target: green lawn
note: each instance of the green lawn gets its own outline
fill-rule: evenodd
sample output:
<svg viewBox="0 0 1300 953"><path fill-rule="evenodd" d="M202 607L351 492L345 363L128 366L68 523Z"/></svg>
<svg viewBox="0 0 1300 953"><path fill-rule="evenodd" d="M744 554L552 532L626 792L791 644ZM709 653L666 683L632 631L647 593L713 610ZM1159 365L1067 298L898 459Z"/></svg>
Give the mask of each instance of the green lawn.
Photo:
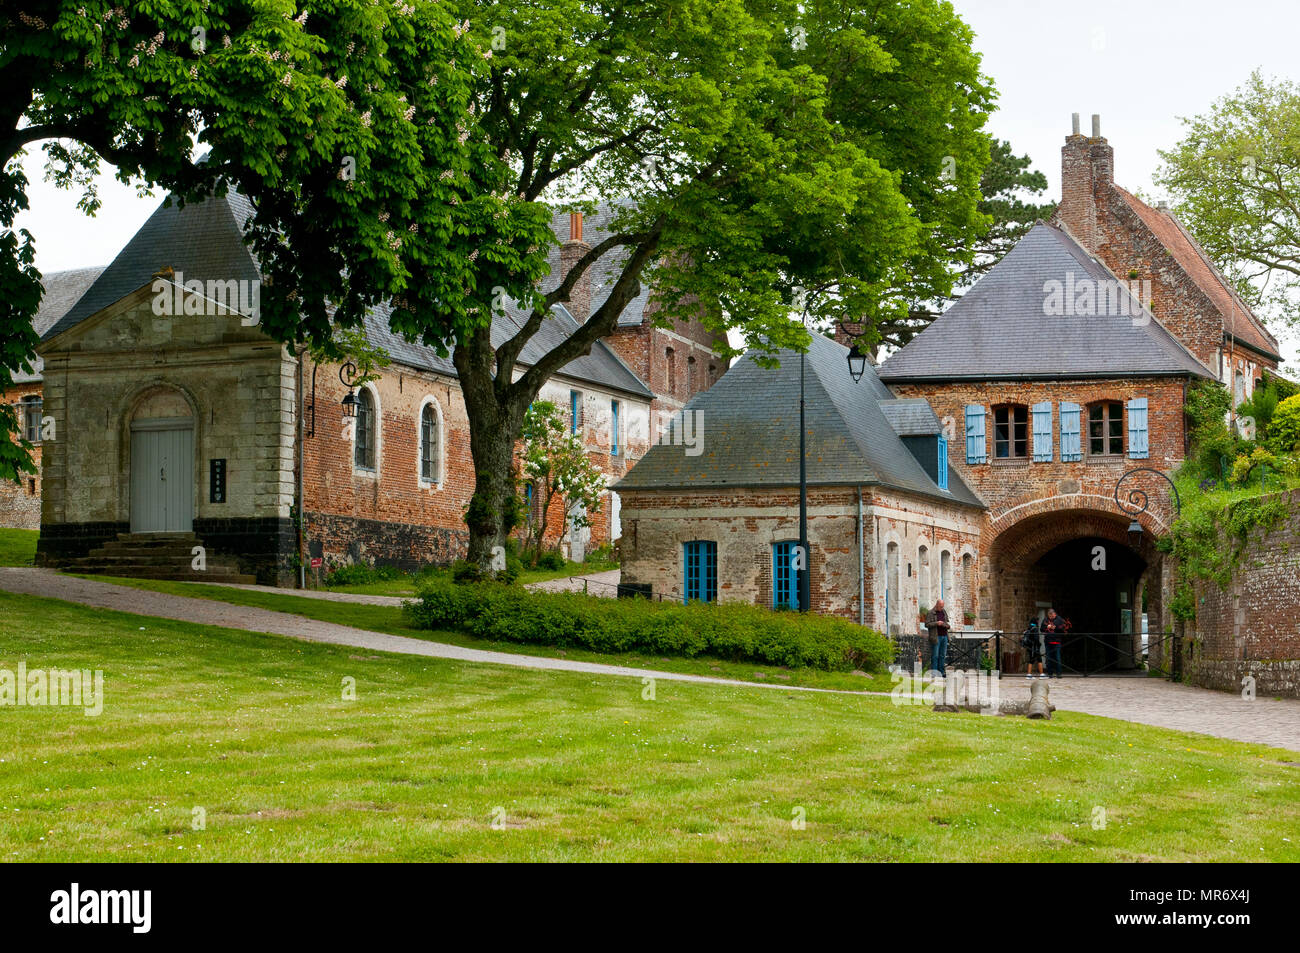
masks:
<svg viewBox="0 0 1300 953"><path fill-rule="evenodd" d="M323 586L327 591L370 595L414 596L423 578L432 573L449 575L450 571L445 569L433 569L417 574L402 574L398 578L361 583ZM564 567L558 570L536 569L525 569L517 581L522 585L556 579L604 572L618 568L618 563L598 561L594 559L583 564L567 560Z"/></svg>
<svg viewBox="0 0 1300 953"><path fill-rule="evenodd" d="M39 532L34 530L0 529L0 566L33 566Z"/></svg>
<svg viewBox="0 0 1300 953"><path fill-rule="evenodd" d="M479 639L461 632L412 629L405 625L400 608L336 602L277 592L273 593L205 584L99 576L81 577L131 587L279 611L363 629L487 650L623 665L755 682L764 682L853 691L889 691L895 686L888 674L859 675L734 662L711 658L662 657L631 653L609 654L573 648L563 649L501 641Z"/></svg>
<svg viewBox="0 0 1300 953"><path fill-rule="evenodd" d="M880 698L658 682L656 699L645 701L640 680L399 657L116 613L0 593L0 666L102 668L107 701L99 718L60 707L0 708L0 856L7 860L961 860L1300 860L1300 770L1278 763L1297 758L1281 751L1061 712L1050 722L933 713ZM341 699L343 680L356 679L356 701ZM1105 808L1106 828L1093 829L1094 808ZM205 830L193 830L194 808L205 811Z"/></svg>

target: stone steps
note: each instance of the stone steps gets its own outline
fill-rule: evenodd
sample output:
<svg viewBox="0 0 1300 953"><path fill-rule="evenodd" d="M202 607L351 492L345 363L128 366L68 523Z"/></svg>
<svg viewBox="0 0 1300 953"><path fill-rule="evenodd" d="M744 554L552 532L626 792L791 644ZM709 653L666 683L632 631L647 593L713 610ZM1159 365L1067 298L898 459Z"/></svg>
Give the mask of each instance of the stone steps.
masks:
<svg viewBox="0 0 1300 953"><path fill-rule="evenodd" d="M194 533L137 534L123 533L85 556L68 561L62 568L74 572L193 582L251 584L256 582L255 576L241 573L233 562L207 556L205 571L192 569L193 547L202 545Z"/></svg>

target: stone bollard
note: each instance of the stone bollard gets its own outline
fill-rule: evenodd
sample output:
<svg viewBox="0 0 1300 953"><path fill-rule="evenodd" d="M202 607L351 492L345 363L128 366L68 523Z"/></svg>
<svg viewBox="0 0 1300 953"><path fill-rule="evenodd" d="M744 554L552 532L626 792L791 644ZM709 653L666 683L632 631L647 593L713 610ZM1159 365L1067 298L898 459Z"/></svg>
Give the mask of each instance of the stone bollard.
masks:
<svg viewBox="0 0 1300 953"><path fill-rule="evenodd" d="M1031 693L1025 716L1031 719L1051 719L1051 707L1049 703L1048 684L1046 680L1034 680L1030 685Z"/></svg>

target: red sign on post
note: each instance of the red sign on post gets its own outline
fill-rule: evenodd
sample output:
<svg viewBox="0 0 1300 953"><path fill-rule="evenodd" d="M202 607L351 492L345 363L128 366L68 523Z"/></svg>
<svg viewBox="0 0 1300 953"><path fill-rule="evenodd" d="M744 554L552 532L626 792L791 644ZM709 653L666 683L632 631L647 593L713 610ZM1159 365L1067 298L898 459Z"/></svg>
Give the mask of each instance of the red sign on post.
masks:
<svg viewBox="0 0 1300 953"><path fill-rule="evenodd" d="M321 567L323 560L321 557L313 557L310 561L311 568L316 569Z"/></svg>

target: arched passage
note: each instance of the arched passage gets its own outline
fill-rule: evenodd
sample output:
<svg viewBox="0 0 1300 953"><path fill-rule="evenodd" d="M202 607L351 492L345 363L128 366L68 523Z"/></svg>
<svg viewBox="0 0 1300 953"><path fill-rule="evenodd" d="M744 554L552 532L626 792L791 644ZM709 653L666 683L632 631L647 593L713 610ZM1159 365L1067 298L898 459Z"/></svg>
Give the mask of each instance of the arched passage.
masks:
<svg viewBox="0 0 1300 953"><path fill-rule="evenodd" d="M1150 525L1135 542L1128 533L1131 516L1084 507L1039 512L1004 526L990 547L990 586L997 626L1006 632L1019 635L1030 618L1041 618L1049 606L1071 621L1073 628L1062 655L1066 671L1134 669L1140 661L1143 611L1152 619L1152 631L1158 631L1161 555L1154 545Z"/></svg>

